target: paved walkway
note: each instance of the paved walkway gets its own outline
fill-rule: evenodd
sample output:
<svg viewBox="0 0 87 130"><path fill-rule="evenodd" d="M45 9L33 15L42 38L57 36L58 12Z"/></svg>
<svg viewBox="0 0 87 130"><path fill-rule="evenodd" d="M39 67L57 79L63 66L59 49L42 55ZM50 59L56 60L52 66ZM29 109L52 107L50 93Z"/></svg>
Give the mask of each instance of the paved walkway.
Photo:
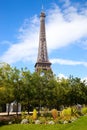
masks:
<svg viewBox="0 0 87 130"><path fill-rule="evenodd" d="M2 112L4 113L0 113L0 116L8 115L8 113L6 112ZM10 112L9 115L15 115L17 113L15 112ZM18 114L21 114L21 112L18 112Z"/></svg>

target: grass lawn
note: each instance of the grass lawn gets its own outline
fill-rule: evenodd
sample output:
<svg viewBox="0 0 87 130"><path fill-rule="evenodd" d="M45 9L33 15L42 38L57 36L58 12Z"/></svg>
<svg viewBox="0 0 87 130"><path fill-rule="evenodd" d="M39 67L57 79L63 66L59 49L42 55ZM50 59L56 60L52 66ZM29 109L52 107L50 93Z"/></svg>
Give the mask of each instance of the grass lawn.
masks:
<svg viewBox="0 0 87 130"><path fill-rule="evenodd" d="M2 126L1 125L0 130L87 130L87 116L83 116L85 117L81 117L74 122L73 123L65 124L50 125L45 125L39 124L41 125L30 124L26 124L28 125L24 124L17 124Z"/></svg>

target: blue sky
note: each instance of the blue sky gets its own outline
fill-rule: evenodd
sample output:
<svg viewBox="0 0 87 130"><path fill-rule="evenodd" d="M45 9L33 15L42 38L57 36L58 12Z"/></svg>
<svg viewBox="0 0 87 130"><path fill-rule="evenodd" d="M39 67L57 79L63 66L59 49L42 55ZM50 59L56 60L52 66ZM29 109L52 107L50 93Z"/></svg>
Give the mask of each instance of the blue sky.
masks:
<svg viewBox="0 0 87 130"><path fill-rule="evenodd" d="M39 17L41 11L42 5L44 6L44 10L46 14L46 35L48 51L49 59L52 63L52 69L54 73L58 76L65 76L70 77L68 76L73 75L75 77L86 78L87 76L87 1L85 0L0 0L0 62L4 62L9 63L12 67L16 66L17 68L26 67L32 72L34 72L34 66L36 62L37 58L37 54L39 42L39 28L40 24Z"/></svg>

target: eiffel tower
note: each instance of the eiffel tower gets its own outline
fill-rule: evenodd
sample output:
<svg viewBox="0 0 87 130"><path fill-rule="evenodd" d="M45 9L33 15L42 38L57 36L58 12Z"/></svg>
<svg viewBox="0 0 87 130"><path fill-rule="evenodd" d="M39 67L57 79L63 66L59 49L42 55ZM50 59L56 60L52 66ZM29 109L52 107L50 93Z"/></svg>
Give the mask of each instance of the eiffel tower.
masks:
<svg viewBox="0 0 87 130"><path fill-rule="evenodd" d="M41 71L46 70L51 70L51 64L48 59L47 46L46 39L45 24L45 18L46 16L43 10L40 15L40 28L39 43L38 54L37 61L35 65L35 71L37 72L41 70Z"/></svg>

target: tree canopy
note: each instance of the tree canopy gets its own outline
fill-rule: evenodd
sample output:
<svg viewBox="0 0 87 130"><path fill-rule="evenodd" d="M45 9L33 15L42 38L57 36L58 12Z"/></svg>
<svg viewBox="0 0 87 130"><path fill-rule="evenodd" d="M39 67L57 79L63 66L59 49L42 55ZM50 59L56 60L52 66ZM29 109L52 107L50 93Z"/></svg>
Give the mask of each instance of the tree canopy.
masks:
<svg viewBox="0 0 87 130"><path fill-rule="evenodd" d="M87 104L87 84L85 80L83 82L80 78L71 76L70 77L66 79L64 78L60 79L60 78L55 76L52 72L44 72L44 75L41 75L37 73L36 72L32 73L26 68L23 68L20 70L15 67L14 68L7 64L0 64L0 111L2 111L1 108L2 105L7 103L11 103L13 101L20 102L22 105L22 109L25 110L29 111L34 108L37 107L40 109L42 107L47 107L51 109L54 108L60 109L59 108L61 105L68 106L76 104Z"/></svg>

